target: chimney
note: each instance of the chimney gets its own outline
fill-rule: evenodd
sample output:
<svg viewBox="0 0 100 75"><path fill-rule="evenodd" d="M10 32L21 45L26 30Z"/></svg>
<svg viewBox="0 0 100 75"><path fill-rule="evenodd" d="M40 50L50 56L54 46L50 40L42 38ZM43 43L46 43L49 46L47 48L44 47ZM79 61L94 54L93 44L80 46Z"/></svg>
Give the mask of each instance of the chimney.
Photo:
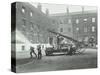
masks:
<svg viewBox="0 0 100 75"><path fill-rule="evenodd" d="M37 8L41 11L42 11L42 7L40 3L39 2Z"/></svg>
<svg viewBox="0 0 100 75"><path fill-rule="evenodd" d="M69 14L69 10L68 6L66 10L67 14L68 16Z"/></svg>
<svg viewBox="0 0 100 75"><path fill-rule="evenodd" d="M84 12L84 6L80 7L82 8L82 15Z"/></svg>
<svg viewBox="0 0 100 75"><path fill-rule="evenodd" d="M49 10L47 8L45 12L48 17L49 14Z"/></svg>

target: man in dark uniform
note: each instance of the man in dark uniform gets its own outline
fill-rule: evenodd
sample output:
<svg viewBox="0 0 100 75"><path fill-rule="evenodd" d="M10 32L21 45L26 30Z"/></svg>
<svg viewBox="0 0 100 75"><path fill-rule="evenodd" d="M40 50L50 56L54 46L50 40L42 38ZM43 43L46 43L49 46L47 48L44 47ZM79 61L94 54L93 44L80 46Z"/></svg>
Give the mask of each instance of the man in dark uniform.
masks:
<svg viewBox="0 0 100 75"><path fill-rule="evenodd" d="M36 56L37 59L37 56L34 50L34 47L30 47L30 55L32 59L33 57L32 53L33 54Z"/></svg>
<svg viewBox="0 0 100 75"><path fill-rule="evenodd" d="M42 58L41 47L39 44L37 49L38 51L38 59L41 59Z"/></svg>
<svg viewBox="0 0 100 75"><path fill-rule="evenodd" d="M71 55L73 54L73 49L72 45L69 46L69 50L68 54Z"/></svg>

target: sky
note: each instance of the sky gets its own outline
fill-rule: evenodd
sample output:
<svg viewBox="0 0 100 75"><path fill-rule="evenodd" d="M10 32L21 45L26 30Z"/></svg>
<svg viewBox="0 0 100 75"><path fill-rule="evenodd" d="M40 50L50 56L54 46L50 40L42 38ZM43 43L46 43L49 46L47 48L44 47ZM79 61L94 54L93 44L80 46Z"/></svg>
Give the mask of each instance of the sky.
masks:
<svg viewBox="0 0 100 75"><path fill-rule="evenodd" d="M49 9L49 14L63 13L65 13L67 8L69 8L69 12L77 12L82 11L82 7L81 9L82 6L77 5L73 5L59 4L51 4L44 3L40 4L42 5L42 10L45 14L45 10L48 9ZM97 8L98 7L93 6L84 6L84 11L95 10L96 12ZM38 3L30 3L34 6L37 7Z"/></svg>

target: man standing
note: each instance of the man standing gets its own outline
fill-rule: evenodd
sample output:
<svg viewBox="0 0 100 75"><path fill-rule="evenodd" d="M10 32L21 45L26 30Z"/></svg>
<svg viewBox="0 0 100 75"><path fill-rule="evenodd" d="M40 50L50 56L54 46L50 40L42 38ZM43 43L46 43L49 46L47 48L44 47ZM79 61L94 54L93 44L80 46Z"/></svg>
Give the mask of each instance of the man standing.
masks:
<svg viewBox="0 0 100 75"><path fill-rule="evenodd" d="M32 53L33 54L36 56L37 59L37 56L34 50L34 47L30 47L30 55L32 59L33 57Z"/></svg>
<svg viewBox="0 0 100 75"><path fill-rule="evenodd" d="M72 45L69 45L68 50L68 54L71 55L73 54L73 50Z"/></svg>
<svg viewBox="0 0 100 75"><path fill-rule="evenodd" d="M38 52L38 59L41 59L42 58L41 47L39 44L37 48Z"/></svg>

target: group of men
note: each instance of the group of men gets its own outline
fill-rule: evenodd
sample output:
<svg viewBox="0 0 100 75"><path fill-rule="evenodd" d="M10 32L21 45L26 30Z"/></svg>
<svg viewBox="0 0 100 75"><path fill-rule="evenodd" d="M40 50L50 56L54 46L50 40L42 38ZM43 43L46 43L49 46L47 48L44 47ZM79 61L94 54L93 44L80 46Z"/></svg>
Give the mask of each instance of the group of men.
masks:
<svg viewBox="0 0 100 75"><path fill-rule="evenodd" d="M41 59L42 58L41 45L38 45L37 48L38 54L35 53L34 49L35 48L31 46L30 49L30 54L31 58L33 58L33 54L37 57L35 58Z"/></svg>

